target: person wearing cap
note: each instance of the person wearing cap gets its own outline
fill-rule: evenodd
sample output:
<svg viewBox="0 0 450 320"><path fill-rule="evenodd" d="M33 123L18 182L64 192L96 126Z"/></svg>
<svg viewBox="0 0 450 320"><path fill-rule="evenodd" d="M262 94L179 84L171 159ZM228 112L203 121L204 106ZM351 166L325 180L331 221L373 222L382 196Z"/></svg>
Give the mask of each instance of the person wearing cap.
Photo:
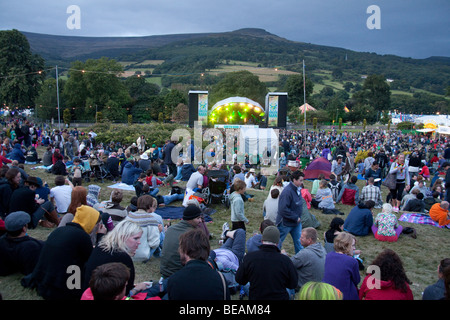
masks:
<svg viewBox="0 0 450 320"><path fill-rule="evenodd" d="M245 181L244 179L246 186L247 189L255 187L257 183L255 175L255 169L253 168L251 168L245 176Z"/></svg>
<svg viewBox="0 0 450 320"><path fill-rule="evenodd" d="M138 161L138 167L144 172L151 168L151 161L149 158L147 153L145 152L140 155L140 159Z"/></svg>
<svg viewBox="0 0 450 320"><path fill-rule="evenodd" d="M180 259L179 248L179 237L186 232L200 227L202 220L202 212L200 208L194 205L188 205L183 212L183 217L181 221L175 224L172 224L166 231L161 253L160 268L160 273L166 281L170 276L183 267Z"/></svg>
<svg viewBox="0 0 450 320"><path fill-rule="evenodd" d="M81 286L75 285L82 283L84 276L84 267L92 252L93 247L90 235L91 231L99 224L98 233L102 234L106 234L106 229L102 223L99 211L87 205L82 205L77 208L74 219L63 227L57 228L49 235L43 247L37 264L32 273L22 279L21 284L27 288L36 288L38 294L46 300L80 300L82 293Z"/></svg>
<svg viewBox="0 0 450 320"><path fill-rule="evenodd" d="M0 239L0 276L5 276L19 272L25 275L30 274L33 270L38 261L41 250L45 242L34 238L27 235L28 225L30 223L31 219L29 214L23 211L17 211L15 212L11 212L5 219L5 225L6 233Z"/></svg>
<svg viewBox="0 0 450 320"><path fill-rule="evenodd" d="M29 226L32 229L36 228L40 222L40 224L45 227L56 227L59 223L59 218L52 202L43 200L45 199L36 198L36 190L39 186L39 183L36 177L29 176L25 182L23 187L16 188L11 195L9 210L10 212L21 211L25 211L30 215L31 219Z"/></svg>
<svg viewBox="0 0 450 320"><path fill-rule="evenodd" d="M280 240L280 232L276 226L269 226L264 229L262 236L262 243L257 251L250 252L245 255L242 262L237 271L235 277L236 282L242 285L250 283L249 292L249 300L288 300L290 297L287 289L295 289L298 281L298 275L293 263L289 257L281 253L278 244Z"/></svg>

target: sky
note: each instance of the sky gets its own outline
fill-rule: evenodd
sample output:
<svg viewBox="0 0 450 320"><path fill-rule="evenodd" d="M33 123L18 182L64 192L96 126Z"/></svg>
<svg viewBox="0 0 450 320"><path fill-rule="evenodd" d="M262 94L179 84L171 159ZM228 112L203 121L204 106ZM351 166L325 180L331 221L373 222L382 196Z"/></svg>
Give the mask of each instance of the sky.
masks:
<svg viewBox="0 0 450 320"><path fill-rule="evenodd" d="M374 52L380 54L389 54L420 59L432 56L450 56L450 0L265 0L127 0L20 0L14 1L0 0L0 30L15 30L57 35L82 36L139 36L232 31L244 28L260 28L276 35L290 40L343 48L361 52Z"/></svg>

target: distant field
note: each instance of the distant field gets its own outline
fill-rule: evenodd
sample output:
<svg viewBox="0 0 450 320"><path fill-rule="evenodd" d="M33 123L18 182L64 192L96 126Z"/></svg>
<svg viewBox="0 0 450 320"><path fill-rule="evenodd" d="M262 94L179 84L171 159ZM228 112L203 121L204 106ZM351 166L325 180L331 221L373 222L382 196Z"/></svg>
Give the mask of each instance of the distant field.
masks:
<svg viewBox="0 0 450 320"><path fill-rule="evenodd" d="M159 65L163 63L164 63L165 60L147 60L143 61L139 63L134 64L135 66L146 65Z"/></svg>
<svg viewBox="0 0 450 320"><path fill-rule="evenodd" d="M248 63L247 65L243 64L227 65L222 65L218 68L209 70L209 74L216 75L222 73L232 72L245 70L250 72L258 76L261 82L265 82L276 81L278 80L278 75L287 75L298 74L298 73L286 70L277 69L273 68L260 67L248 65L252 63Z"/></svg>

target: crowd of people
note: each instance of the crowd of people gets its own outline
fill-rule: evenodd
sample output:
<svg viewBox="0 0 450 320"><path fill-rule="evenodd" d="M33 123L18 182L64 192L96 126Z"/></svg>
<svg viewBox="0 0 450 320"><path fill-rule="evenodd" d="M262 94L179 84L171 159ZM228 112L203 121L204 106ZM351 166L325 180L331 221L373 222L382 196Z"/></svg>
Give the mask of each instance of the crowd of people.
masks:
<svg viewBox="0 0 450 320"><path fill-rule="evenodd" d="M0 160L0 252L0 276L22 272L21 286L34 289L45 299L108 300L112 299L227 300L236 292L253 300L321 299L344 300L413 300L413 294L401 258L391 249L384 249L370 264L380 269L379 285L373 290L371 272L361 279L360 273L364 268L356 242L357 237L371 236L378 241L394 242L404 235L416 236L415 229L400 226L396 213L401 211L425 214L442 227L450 225L450 149L445 136L437 140L427 136L380 130L363 132L311 131L280 130L278 173L270 186L259 162L245 155L243 162L207 161L195 167L183 154L174 162L171 155L177 141L167 140L165 144L158 146L141 135L130 145L97 142L95 132L84 133L76 129L52 130L35 126L29 121L16 119L3 125ZM225 185L231 224L223 223L219 249L211 249L211 237L203 215L209 199L204 196L210 182L209 171L222 171L220 179ZM450 299L450 259L442 256L437 283L425 288L422 299ZM247 230L249 219L245 203L255 199L247 190L266 190L267 197L261 207L260 233L250 235ZM99 186L89 182L98 177L118 181L134 188L136 194L129 203L123 203L123 191L114 188L108 201L99 201ZM311 191L305 185L302 159L313 160L321 156L332 163L328 178L321 174L313 181ZM135 283L135 262L146 262L159 257L161 278L158 282ZM184 207L182 220L173 224L166 224L156 210L175 201ZM335 215L321 243L317 229L321 225L312 210ZM26 170L24 164L33 164L54 175L54 187ZM27 229L48 228L52 231L44 242L27 235ZM282 248L288 234L293 239L294 253L290 255ZM350 206L346 219L341 218L337 203ZM179 181L187 182L185 189L174 191ZM162 195L159 190L169 186L170 195ZM383 195L381 185L386 185L390 193ZM190 157L194 157L196 147L191 145ZM358 180L363 180L363 188L358 187ZM41 157L36 151L46 149Z"/></svg>

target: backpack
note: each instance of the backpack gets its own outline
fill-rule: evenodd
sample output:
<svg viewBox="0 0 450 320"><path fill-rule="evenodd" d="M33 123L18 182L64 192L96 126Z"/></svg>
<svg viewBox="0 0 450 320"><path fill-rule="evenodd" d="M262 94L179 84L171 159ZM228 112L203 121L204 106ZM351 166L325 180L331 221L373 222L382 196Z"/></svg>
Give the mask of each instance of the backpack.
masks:
<svg viewBox="0 0 450 320"><path fill-rule="evenodd" d="M346 188L343 193L342 198L341 197L342 204L351 205L355 205L355 200L356 190Z"/></svg>
<svg viewBox="0 0 450 320"><path fill-rule="evenodd" d="M336 200L338 197L340 189L339 187L339 183L336 181L335 183L331 182L328 184L331 191L333 197L333 201L337 201Z"/></svg>
<svg viewBox="0 0 450 320"><path fill-rule="evenodd" d="M154 160L154 161L158 159L158 156L159 152L158 148L155 148L152 153L152 160Z"/></svg>

